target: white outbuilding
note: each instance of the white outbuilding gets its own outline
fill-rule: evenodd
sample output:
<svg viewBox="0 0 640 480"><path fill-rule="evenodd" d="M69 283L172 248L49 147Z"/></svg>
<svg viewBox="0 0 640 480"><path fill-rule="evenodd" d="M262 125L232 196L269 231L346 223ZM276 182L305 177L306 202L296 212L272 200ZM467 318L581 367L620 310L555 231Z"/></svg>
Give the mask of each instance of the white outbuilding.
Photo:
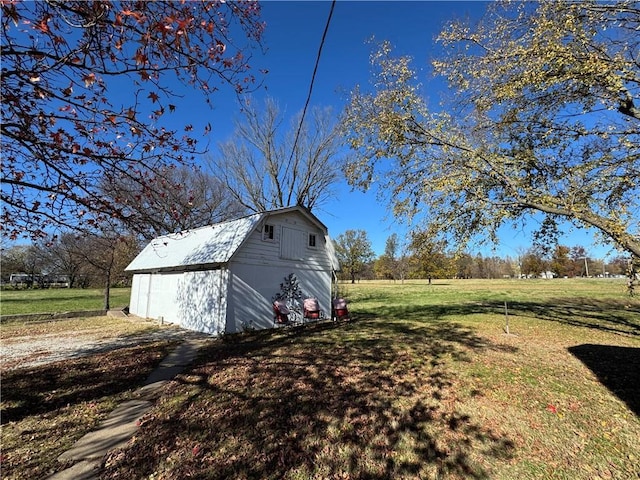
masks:
<svg viewBox="0 0 640 480"><path fill-rule="evenodd" d="M248 330L274 327L273 300L281 291L285 279L297 278L297 285L305 297L315 297L326 315L330 315L332 283L339 264L326 226L306 208L296 206L258 213L230 221L159 237L151 241L125 270L133 274L129 312L140 317L158 319L190 329L214 335Z"/></svg>

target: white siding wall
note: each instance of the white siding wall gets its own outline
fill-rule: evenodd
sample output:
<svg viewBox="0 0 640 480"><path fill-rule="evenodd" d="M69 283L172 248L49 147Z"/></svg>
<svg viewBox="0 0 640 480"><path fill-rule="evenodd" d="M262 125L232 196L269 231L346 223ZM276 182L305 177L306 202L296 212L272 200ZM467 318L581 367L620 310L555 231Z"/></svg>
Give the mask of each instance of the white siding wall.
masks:
<svg viewBox="0 0 640 480"><path fill-rule="evenodd" d="M147 317L147 309L149 292L150 274L134 274L132 281L132 285L129 309L130 313L145 318Z"/></svg>
<svg viewBox="0 0 640 480"><path fill-rule="evenodd" d="M320 303L320 307L329 317L331 301L331 264L326 251L324 232L306 219L303 215L294 212L284 215L275 215L268 218L265 223L274 225L274 240L262 240L262 225L250 236L233 258L229 266L231 273L226 328L229 333L240 331L245 327L258 328L268 328L273 326L272 309L271 305L273 296L278 293L284 277L292 273L297 276L303 294L317 297ZM311 249L308 245L309 233L316 235L316 247Z"/></svg>
<svg viewBox="0 0 640 480"><path fill-rule="evenodd" d="M178 273L168 272L166 273L157 273L151 275L150 288L150 300L147 312L147 317L157 319L162 317L165 322L179 324L181 320L178 308L177 296L178 284L184 273Z"/></svg>
<svg viewBox="0 0 640 480"><path fill-rule="evenodd" d="M185 272L181 277L178 283L177 294L177 300L179 323L185 328L215 335L224 332L227 304L228 270L212 270L211 271Z"/></svg>
<svg viewBox="0 0 640 480"><path fill-rule="evenodd" d="M228 274L228 270L209 270L209 271L143 274L136 274L133 278L130 309L131 313L142 317L156 319L162 317L166 322L178 324L185 328L215 335L224 331L226 314Z"/></svg>
<svg viewBox="0 0 640 480"><path fill-rule="evenodd" d="M280 247L280 259L287 260L301 261L311 254L317 253L308 247L308 232L297 228L291 228L287 226L281 226Z"/></svg>
<svg viewBox="0 0 640 480"><path fill-rule="evenodd" d="M287 265L296 266L302 262L309 268L331 271L331 266L326 251L324 233L302 215L296 212L268 217L266 223L274 225L274 240L262 240L262 225L252 233L233 258L234 263L246 263L254 265ZM311 233L316 235L316 248L308 248L308 236ZM293 245L293 236L298 236L299 240ZM283 239L283 230L285 234Z"/></svg>
<svg viewBox="0 0 640 480"><path fill-rule="evenodd" d="M295 273L298 279L300 287L304 294L318 298L320 305L326 316L330 317L331 293L331 277L329 273L317 270L300 268L294 269L287 266L275 266L239 264L234 264L231 268L226 327L228 333L238 332L248 327L256 329L269 328L273 326L272 299L280 290L280 285L285 277L291 273Z"/></svg>

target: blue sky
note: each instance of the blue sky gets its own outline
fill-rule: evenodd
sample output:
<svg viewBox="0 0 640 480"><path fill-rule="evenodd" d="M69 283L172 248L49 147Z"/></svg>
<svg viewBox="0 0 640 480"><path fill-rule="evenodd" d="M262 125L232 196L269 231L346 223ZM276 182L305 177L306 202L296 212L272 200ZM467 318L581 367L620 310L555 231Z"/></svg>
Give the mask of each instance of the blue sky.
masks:
<svg viewBox="0 0 640 480"><path fill-rule="evenodd" d="M424 91L432 106L437 105L442 95L447 95L446 85L431 75L430 61L438 56L437 35L447 23L455 19L468 19L472 22L481 18L489 2L475 1L353 1L337 0L317 71L310 107L332 107L337 116L348 100L349 91L357 84L366 85L370 78L369 56L374 46L370 39L391 41L396 53L413 57ZM268 96L274 98L289 119L299 113L304 107L320 43L331 7L331 1L262 1L262 17L266 24L263 40L265 52L255 51L251 62L255 75L261 68L269 71L260 87L252 94L257 102ZM382 254L388 237L394 232L404 237L407 228L392 217L383 202L379 201L375 188L368 192L353 191L344 180L335 186L335 194L331 201L318 207L314 212L328 227L333 238L349 229L365 230L377 255ZM192 124L196 133L209 123L213 129L206 139L211 155L215 155L217 144L229 140L233 132L234 121L240 114L237 96L229 86L225 85L212 95L213 109L204 103L201 94L172 83L171 88L182 95L180 99L171 99L178 107L166 126L179 129L186 124ZM516 256L532 244L531 234L540 222L534 218L523 228L504 227L497 246L471 246L468 251L485 255ZM596 243L593 232L574 229L562 237L560 243L570 246L582 245L594 259L616 254L612 247ZM130 88L118 88L118 79L113 79L111 102L124 104L130 100Z"/></svg>
<svg viewBox="0 0 640 480"><path fill-rule="evenodd" d="M369 80L369 56L373 47L369 39L391 40L399 53L412 55L418 64L426 66L433 54L434 40L444 22L453 15L479 15L485 8L484 2L354 2L338 1L335 6L316 76L310 105L331 106L337 114L347 101L349 91L357 84L366 84ZM267 51L264 61L269 71L262 94L272 95L289 114L294 114L303 108L321 39L331 6L328 2L263 2L262 11L266 23L265 40ZM383 253L386 239L394 232L403 233L405 229L389 215L384 204L377 200L375 191L364 193L352 190L344 181L336 189L336 199L320 207L316 213L329 228L331 235L335 237L348 229L361 229L366 231L377 254Z"/></svg>
<svg viewBox="0 0 640 480"><path fill-rule="evenodd" d="M486 2L474 1L421 2L361 1L337 1L320 60L310 106L332 106L337 114L347 101L348 93L356 84L366 84L369 80L369 56L372 46L368 39L390 40L398 53L412 56L425 86L424 94L434 103L446 92L444 84L431 76L428 62L437 55L436 36L447 22L453 19L478 19L486 9ZM330 1L262 2L262 12L266 27L264 38L266 54L254 53L254 67L269 69L262 87L252 95L257 101L266 96L274 97L288 117L302 110L306 99L319 46L331 6ZM375 190L365 193L352 190L344 181L337 186L334 199L314 212L327 225L333 238L349 229L366 230L376 254L383 253L386 240L392 233L404 234L405 228L393 219L382 202L378 201ZM181 110L194 114L193 108L202 111L203 118L213 125L210 147L229 138L232 132L233 119L238 117L238 107L234 96L222 89L214 100L216 105L213 111L186 101ZM516 256L532 244L531 233L536 227L537 221L534 217L525 228L504 227L499 245L471 247L470 252L486 255ZM560 240L563 245L583 245L592 257L599 258L615 254L611 246L597 244L591 231L575 230L565 234Z"/></svg>

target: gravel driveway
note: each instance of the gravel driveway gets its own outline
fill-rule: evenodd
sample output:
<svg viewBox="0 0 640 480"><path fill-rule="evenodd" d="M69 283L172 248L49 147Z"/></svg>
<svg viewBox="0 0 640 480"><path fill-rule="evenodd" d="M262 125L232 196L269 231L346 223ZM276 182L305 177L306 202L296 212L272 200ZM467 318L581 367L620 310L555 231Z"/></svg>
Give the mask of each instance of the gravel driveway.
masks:
<svg viewBox="0 0 640 480"><path fill-rule="evenodd" d="M164 325L155 331L116 337L105 337L104 333L96 329L76 330L60 333L44 334L32 336L15 336L3 339L0 348L0 370L9 370L36 366L67 359L72 359L116 349L135 346L161 340L182 340L188 338L213 338L207 335L187 330L171 325Z"/></svg>

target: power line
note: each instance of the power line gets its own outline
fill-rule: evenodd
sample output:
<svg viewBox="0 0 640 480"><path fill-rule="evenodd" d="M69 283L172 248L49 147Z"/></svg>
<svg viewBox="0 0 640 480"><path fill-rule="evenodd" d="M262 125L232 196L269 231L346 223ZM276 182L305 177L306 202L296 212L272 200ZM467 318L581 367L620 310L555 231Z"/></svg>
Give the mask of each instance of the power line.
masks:
<svg viewBox="0 0 640 480"><path fill-rule="evenodd" d="M293 157L301 131L311 97L316 75L323 47L331 20L336 1L337 0L333 0L322 37L318 51L312 76L308 93L298 128L296 134L288 163L290 163Z"/></svg>

